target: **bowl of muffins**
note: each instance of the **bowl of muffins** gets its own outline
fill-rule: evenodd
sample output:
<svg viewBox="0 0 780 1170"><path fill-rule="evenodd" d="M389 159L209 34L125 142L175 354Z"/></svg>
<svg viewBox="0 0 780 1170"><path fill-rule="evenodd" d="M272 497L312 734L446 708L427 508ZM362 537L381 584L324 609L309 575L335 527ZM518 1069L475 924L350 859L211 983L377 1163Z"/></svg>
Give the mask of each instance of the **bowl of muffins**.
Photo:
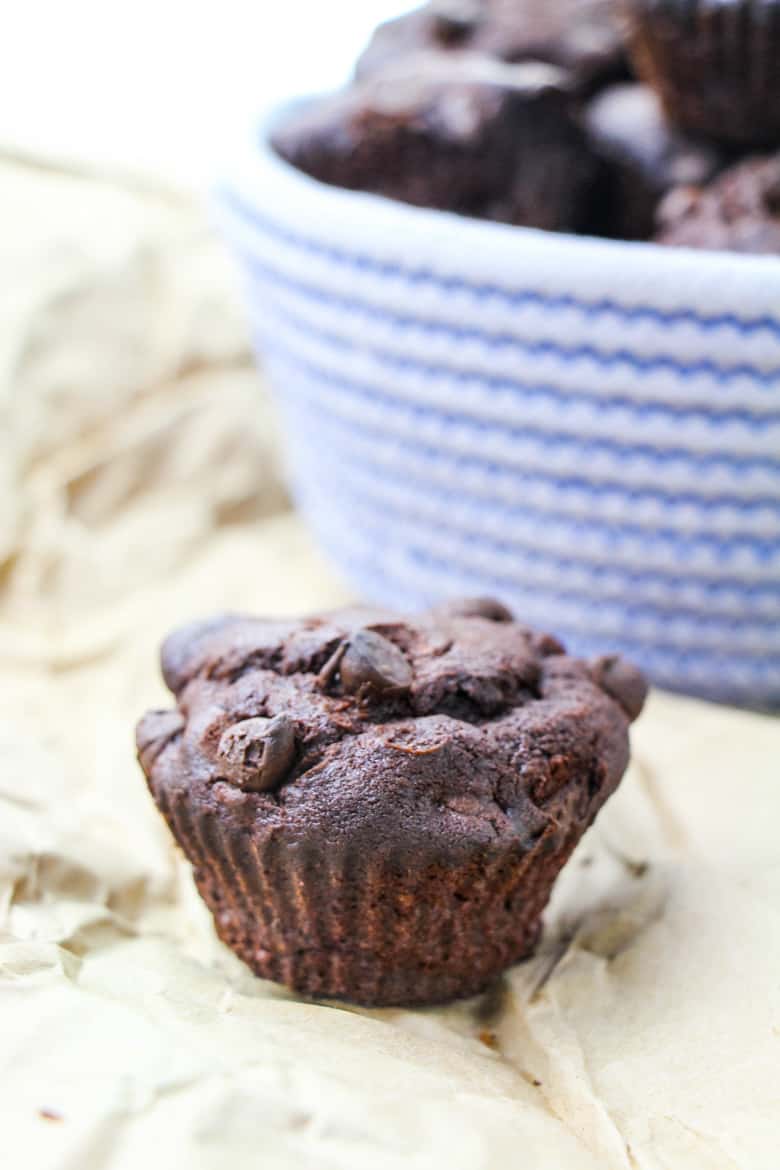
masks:
<svg viewBox="0 0 780 1170"><path fill-rule="evenodd" d="M256 342L283 416L291 489L324 549L365 600L411 611L461 595L495 595L534 625L556 629L574 654L624 653L662 687L758 707L780 706L780 41L780 0L626 0L558 0L542 6L529 0L437 0L377 29L344 90L286 105L259 124L218 190L218 216L241 271Z"/></svg>

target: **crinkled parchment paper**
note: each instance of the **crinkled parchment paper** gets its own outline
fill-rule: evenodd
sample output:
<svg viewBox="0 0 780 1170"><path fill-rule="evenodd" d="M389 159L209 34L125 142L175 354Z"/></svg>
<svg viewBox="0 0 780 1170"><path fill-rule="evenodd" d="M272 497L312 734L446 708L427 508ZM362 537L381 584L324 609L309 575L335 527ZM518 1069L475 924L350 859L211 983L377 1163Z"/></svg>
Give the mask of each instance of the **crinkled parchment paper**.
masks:
<svg viewBox="0 0 780 1170"><path fill-rule="evenodd" d="M155 660L159 638L174 623L219 608L282 612L336 604L345 589L313 551L280 486L272 419L251 362L224 260L196 211L175 198L8 163L0 166L0 992L0 1165L11 1170L241 1170L245 1167L429 1168L457 1170L777 1170L780 1151L780 724L766 718L656 695L635 731L635 762L622 789L582 845L557 887L542 950L481 1000L431 1011L364 1011L306 1004L253 977L218 942L148 795L133 757L132 727L140 711L164 698Z"/></svg>

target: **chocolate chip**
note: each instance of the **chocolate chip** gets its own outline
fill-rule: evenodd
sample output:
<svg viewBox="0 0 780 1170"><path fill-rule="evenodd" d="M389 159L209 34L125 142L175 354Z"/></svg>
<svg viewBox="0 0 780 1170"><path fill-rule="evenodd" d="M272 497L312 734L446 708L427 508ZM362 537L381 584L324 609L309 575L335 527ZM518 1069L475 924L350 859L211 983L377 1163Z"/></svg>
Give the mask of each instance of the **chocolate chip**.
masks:
<svg viewBox="0 0 780 1170"><path fill-rule="evenodd" d="M432 11L435 35L441 44L448 46L459 44L470 36L475 30L480 21L480 3L476 0L435 0Z"/></svg>
<svg viewBox="0 0 780 1170"><path fill-rule="evenodd" d="M672 188L661 201L656 210L656 222L662 227L668 224L672 224L695 213L700 205L702 192L699 187L688 185Z"/></svg>
<svg viewBox="0 0 780 1170"><path fill-rule="evenodd" d="M620 705L630 720L634 721L642 711L647 695L648 689L646 681L637 667L616 655L595 658L589 665L591 675L597 684Z"/></svg>
<svg viewBox="0 0 780 1170"><path fill-rule="evenodd" d="M295 733L293 721L284 714L269 718L256 717L233 724L223 732L217 751L220 767L220 777L249 791L267 791L276 787L289 769L295 753Z"/></svg>
<svg viewBox="0 0 780 1170"><path fill-rule="evenodd" d="M566 653L565 646L556 638L552 634L532 632L531 639L531 645L534 651L542 657L548 657L564 655Z"/></svg>
<svg viewBox="0 0 780 1170"><path fill-rule="evenodd" d="M343 686L348 693L356 694L366 689L381 693L408 689L412 681L412 669L404 654L391 641L372 630L359 630L350 639L340 665L340 673Z"/></svg>
<svg viewBox="0 0 780 1170"><path fill-rule="evenodd" d="M185 725L184 717L177 710L158 710L148 712L140 721L136 729L136 745L139 759L144 770L148 772L154 762L170 741L182 731Z"/></svg>
<svg viewBox="0 0 780 1170"><path fill-rule="evenodd" d="M464 612L495 622L503 623L513 621L513 613L504 605L493 598L477 598L465 604L472 607Z"/></svg>
<svg viewBox="0 0 780 1170"><path fill-rule="evenodd" d="M482 597L464 598L442 603L431 611L434 615L444 617L480 617L491 621L503 623L512 622L514 618L510 610L500 602L492 598Z"/></svg>
<svg viewBox="0 0 780 1170"><path fill-rule="evenodd" d="M330 656L317 675L316 678L317 685L324 690L328 687L336 675L342 659L346 650L346 644L342 642Z"/></svg>

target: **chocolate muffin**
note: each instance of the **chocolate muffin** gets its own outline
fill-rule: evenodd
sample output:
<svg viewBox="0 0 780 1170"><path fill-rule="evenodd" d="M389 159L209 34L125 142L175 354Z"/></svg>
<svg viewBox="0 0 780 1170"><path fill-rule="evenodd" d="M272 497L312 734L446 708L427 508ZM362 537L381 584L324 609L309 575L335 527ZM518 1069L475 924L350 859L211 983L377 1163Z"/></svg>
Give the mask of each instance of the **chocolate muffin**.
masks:
<svg viewBox="0 0 780 1170"><path fill-rule="evenodd" d="M710 136L716 141L744 146L780 146L780 0L626 0L631 53L638 73L660 94L670 119L682 129Z"/></svg>
<svg viewBox="0 0 780 1170"><path fill-rule="evenodd" d="M685 186L672 190L660 205L657 215L658 225L656 240L661 244L780 256L780 152L768 157L751 157L731 167L706 187Z"/></svg>
<svg viewBox="0 0 780 1170"><path fill-rule="evenodd" d="M672 126L666 117L658 97L649 87L634 82L608 87L588 104L585 114L585 123L594 149L611 164L611 192L605 205L605 218L600 226L603 234L628 239L648 239L654 231L656 209L661 198L672 186L706 184L726 163L725 153L712 143L686 135Z"/></svg>
<svg viewBox="0 0 780 1170"><path fill-rule="evenodd" d="M469 602L444 606L413 619L359 608L292 622L226 616L187 628L169 637L161 651L164 678L177 700L176 710L148 713L137 728L139 758L155 800L194 869L195 880L223 940L259 975L284 983L300 993L378 1005L432 1004L479 992L504 968L532 952L540 933L540 918L558 871L623 775L629 756L628 727L644 703L645 685L637 671L615 657L588 663L568 657L558 640L518 624L498 602Z"/></svg>
<svg viewBox="0 0 780 1170"><path fill-rule="evenodd" d="M397 62L287 120L273 134L273 144L278 153L301 170L322 181L347 188L376 193L409 203L517 225L573 232L589 230L603 175L602 163L593 154L575 114L562 72L544 64L505 65L474 53L422 53Z"/></svg>
<svg viewBox="0 0 780 1170"><path fill-rule="evenodd" d="M628 78L629 72L617 0L554 0L541 4L534 0L434 0L427 4L380 26L359 59L356 72L363 78L388 64L421 49L432 48L442 51L466 49L483 53L508 62L541 61L556 65L566 71L574 88L583 93L591 93L608 81Z"/></svg>

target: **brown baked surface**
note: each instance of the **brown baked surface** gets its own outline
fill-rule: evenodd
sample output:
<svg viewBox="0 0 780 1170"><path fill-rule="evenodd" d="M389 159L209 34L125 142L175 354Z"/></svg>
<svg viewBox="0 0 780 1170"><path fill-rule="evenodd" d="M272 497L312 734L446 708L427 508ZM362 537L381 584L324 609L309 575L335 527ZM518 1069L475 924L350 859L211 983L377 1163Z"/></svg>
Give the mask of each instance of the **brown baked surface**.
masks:
<svg viewBox="0 0 780 1170"><path fill-rule="evenodd" d="M544 61L566 70L574 87L586 93L611 80L626 79L629 75L618 3L614 0L502 0L436 0L379 26L359 59L357 69L358 76L366 76L392 61L423 48L436 48L442 51L466 49L483 53L507 62Z"/></svg>
<svg viewBox="0 0 780 1170"><path fill-rule="evenodd" d="M163 673L179 704L177 712L152 712L138 724L139 756L155 799L193 867L197 884L223 940L255 971L310 996L340 997L367 1004L432 1003L478 992L504 968L532 951L554 879L599 808L618 785L628 761L628 724L644 703L644 682L634 669L612 658L588 665L565 655L558 641L503 618L505 610L455 605L411 619L359 609L290 622L226 616L170 636L163 649ZM291 725L294 749L276 739L262 769L251 772L259 754L234 755L247 720L250 730Z"/></svg>
<svg viewBox="0 0 780 1170"><path fill-rule="evenodd" d="M727 170L705 187L689 186L673 189L660 205L657 216L659 226L657 239L661 244L780 256L780 151L773 156L749 158Z"/></svg>
<svg viewBox="0 0 780 1170"><path fill-rule="evenodd" d="M540 229L579 232L589 230L602 192L605 167L591 149L568 88L566 74L552 65L536 62L508 65L477 53L443 53L431 51L412 54L337 93L289 116L278 126L271 140L277 152L294 166L318 180L345 188L373 193L421 206Z"/></svg>

